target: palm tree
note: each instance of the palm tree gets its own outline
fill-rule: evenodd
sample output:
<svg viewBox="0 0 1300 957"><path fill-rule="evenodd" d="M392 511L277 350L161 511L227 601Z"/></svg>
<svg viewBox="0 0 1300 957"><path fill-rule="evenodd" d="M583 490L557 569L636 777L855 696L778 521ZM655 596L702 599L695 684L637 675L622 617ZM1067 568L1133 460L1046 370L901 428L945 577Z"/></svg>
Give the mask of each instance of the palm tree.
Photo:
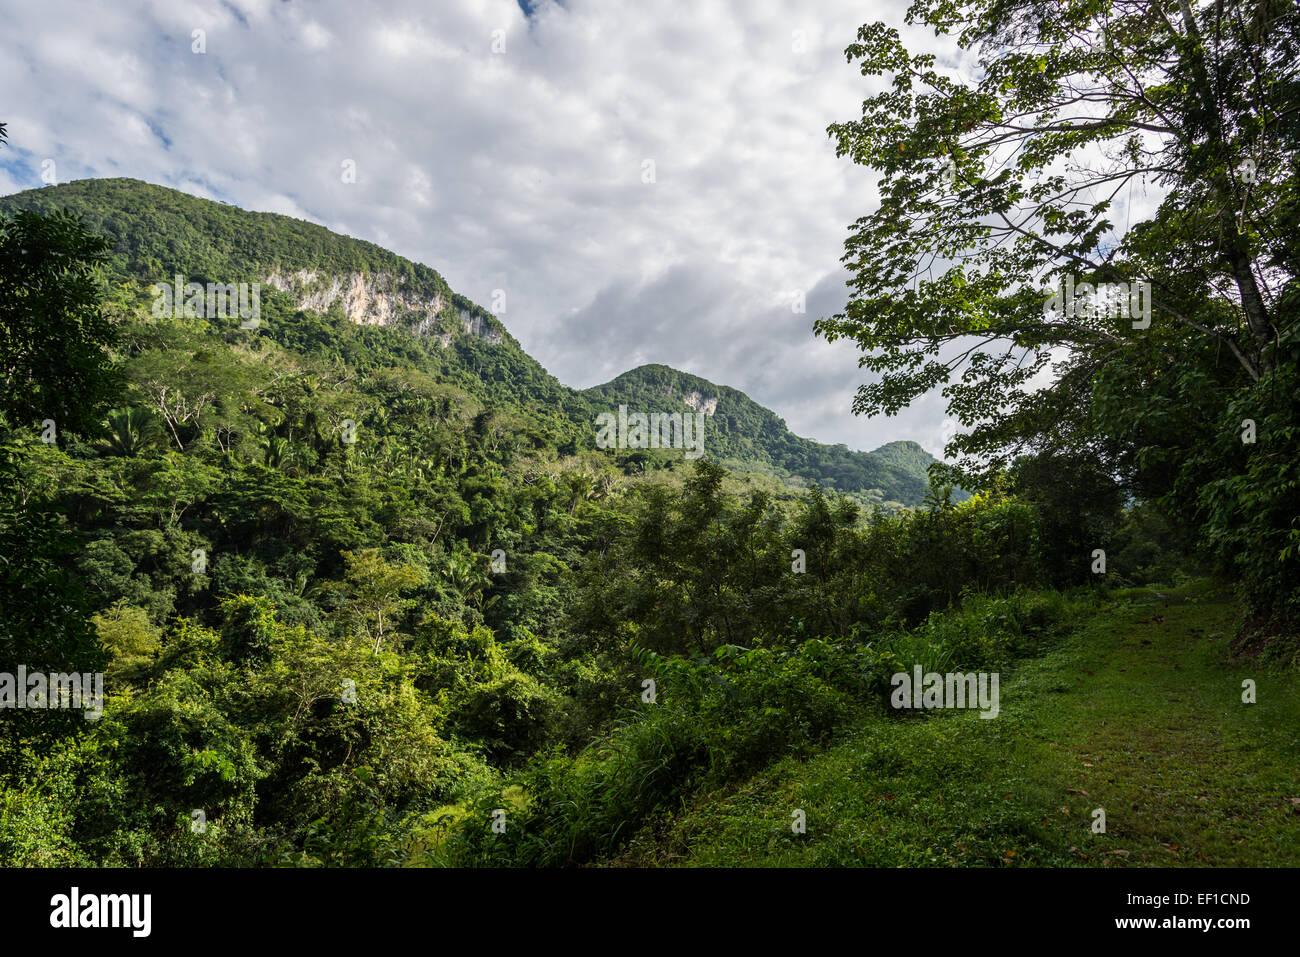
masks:
<svg viewBox="0 0 1300 957"><path fill-rule="evenodd" d="M608 491L609 486L599 481L590 474L585 472L568 474L565 479L568 486L569 498L569 511L572 515L581 503L591 501L598 501L604 498Z"/></svg>
<svg viewBox="0 0 1300 957"><path fill-rule="evenodd" d="M135 457L154 443L160 431L159 423L148 410L136 407L110 411L106 421L108 435L98 443L99 447L109 454L126 457Z"/></svg>
<svg viewBox="0 0 1300 957"><path fill-rule="evenodd" d="M494 604L498 596L485 599L485 592L492 583L491 577L483 568L482 556L466 553L458 553L447 556L441 572L454 594L464 603L477 607L482 611Z"/></svg>
<svg viewBox="0 0 1300 957"><path fill-rule="evenodd" d="M284 469L293 463L296 457L296 451L292 443L281 437L272 435L264 439L261 443L264 455L264 464L271 468Z"/></svg>

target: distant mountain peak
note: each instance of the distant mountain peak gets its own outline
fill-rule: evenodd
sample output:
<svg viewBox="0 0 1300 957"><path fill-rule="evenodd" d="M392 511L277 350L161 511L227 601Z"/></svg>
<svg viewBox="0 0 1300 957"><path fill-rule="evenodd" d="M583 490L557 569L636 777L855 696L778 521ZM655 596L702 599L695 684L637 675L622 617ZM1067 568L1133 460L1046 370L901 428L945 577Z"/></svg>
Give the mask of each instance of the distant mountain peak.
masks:
<svg viewBox="0 0 1300 957"><path fill-rule="evenodd" d="M582 392L601 411L612 411L625 404L630 411L672 413L687 408L708 413L711 424L704 437L705 454L725 464L770 471L842 491L861 493L870 501L919 505L928 487L927 466L935 460L913 441L890 442L875 452L853 451L842 445L826 445L791 434L783 419L739 391L665 365L645 364Z"/></svg>
<svg viewBox="0 0 1300 957"><path fill-rule="evenodd" d="M878 452L893 449L919 452L929 454L918 442L910 440L896 440L885 443L873 451Z"/></svg>

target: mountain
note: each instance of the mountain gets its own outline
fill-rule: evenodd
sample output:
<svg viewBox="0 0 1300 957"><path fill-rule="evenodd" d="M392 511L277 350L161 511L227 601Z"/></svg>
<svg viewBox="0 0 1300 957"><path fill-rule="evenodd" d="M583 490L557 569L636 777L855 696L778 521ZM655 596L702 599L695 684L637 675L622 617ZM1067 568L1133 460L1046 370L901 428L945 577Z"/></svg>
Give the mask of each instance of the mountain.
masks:
<svg viewBox="0 0 1300 957"><path fill-rule="evenodd" d="M792 434L781 417L750 399L745 393L663 365L649 364L626 372L609 382L583 391L599 411L614 411L621 405L635 409L704 414L706 424L704 445L708 455L724 465L750 471L766 471L785 479L792 476L838 490L863 493L869 500L919 504L927 489L926 467L935 459L914 442L893 442L874 452L852 451L844 445L828 446Z"/></svg>
<svg viewBox="0 0 1300 957"><path fill-rule="evenodd" d="M68 209L112 243L108 269L111 281L129 286L127 307L152 302L151 283L171 284L178 273L188 282L261 283L261 333L289 349L313 358L339 359L365 373L382 367L408 367L472 397L485 407L524 414L537 433L537 443L574 444L591 431L588 406L575 391L562 385L531 358L492 313L453 291L436 271L365 241L343 236L317 225L278 214L251 212L131 178L81 180L0 197L0 211ZM210 322L215 332L234 334L239 318Z"/></svg>
<svg viewBox="0 0 1300 957"><path fill-rule="evenodd" d="M68 209L112 243L108 269L120 305L128 308L156 300L158 289L181 276L184 283L260 283L262 304L260 333L291 350L319 358L339 357L362 371L408 366L475 399L484 406L528 421L535 442L573 451L595 448L595 415L625 405L634 410L706 414L705 455L737 471L763 474L796 486L813 482L875 502L918 506L928 485L925 468L934 459L914 442L893 442L871 453L824 445L792 434L781 418L738 391L661 365L645 365L583 392L564 386L523 350L496 315L453 291L437 271L377 246L286 215L253 212L129 178L82 180L0 197L0 211ZM210 320L214 334L235 336L240 316Z"/></svg>

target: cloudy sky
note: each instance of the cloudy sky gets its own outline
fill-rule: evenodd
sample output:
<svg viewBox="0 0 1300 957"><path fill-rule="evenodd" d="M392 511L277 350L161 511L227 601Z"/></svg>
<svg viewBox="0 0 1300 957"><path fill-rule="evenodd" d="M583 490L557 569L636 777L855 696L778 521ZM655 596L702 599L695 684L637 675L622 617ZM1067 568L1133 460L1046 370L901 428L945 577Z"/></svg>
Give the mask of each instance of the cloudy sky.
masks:
<svg viewBox="0 0 1300 957"><path fill-rule="evenodd" d="M463 0L305 3L270 0L96 2L0 0L7 26L0 72L0 105L13 148L0 154L0 195L38 186L47 159L59 182L88 177L130 176L252 209L290 214L381 245L440 270L453 288L487 306L495 289L505 290L504 323L530 353L567 385L589 387L643 363L661 362L741 390L784 417L795 433L864 450L894 439L912 439L938 454L948 429L941 399L933 395L895 418L863 419L850 414L851 397L862 377L853 345L816 340L811 323L840 309L847 298L840 258L848 224L875 206L871 173L835 156L826 125L852 118L881 82L846 63L843 51L865 19L884 19L901 26L906 0L713 0L669 3L643 0ZM917 32L908 46L937 53L944 68L970 71L954 49ZM796 291L806 296L806 313L792 311ZM355 182L344 182L347 162L355 164Z"/></svg>

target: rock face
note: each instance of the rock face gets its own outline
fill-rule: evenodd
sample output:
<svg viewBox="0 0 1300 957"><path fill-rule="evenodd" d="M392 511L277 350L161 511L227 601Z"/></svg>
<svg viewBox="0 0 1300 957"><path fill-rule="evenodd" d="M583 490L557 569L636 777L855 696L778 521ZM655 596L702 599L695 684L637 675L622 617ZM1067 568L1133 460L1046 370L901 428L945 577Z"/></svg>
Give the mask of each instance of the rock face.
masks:
<svg viewBox="0 0 1300 957"><path fill-rule="evenodd" d="M715 414L718 402L718 397L705 397L697 390L692 390L684 396L684 400L687 405L698 412L702 412L709 416L713 416Z"/></svg>
<svg viewBox="0 0 1300 957"><path fill-rule="evenodd" d="M459 315L466 334L470 334L493 344L499 344L503 339L502 333L481 316L472 314L464 310L460 310Z"/></svg>
<svg viewBox="0 0 1300 957"><path fill-rule="evenodd" d="M446 304L442 296L424 297L403 288L390 273L366 274L355 272L338 275L323 275L311 270L300 270L290 273L273 272L262 282L293 297L300 309L326 313L335 302L340 302L343 312L351 321L364 325L394 326L400 321L418 335L431 337L445 347L451 343L452 334L439 330L439 314ZM460 309L459 314L465 332L495 345L503 341L503 332L483 317Z"/></svg>

